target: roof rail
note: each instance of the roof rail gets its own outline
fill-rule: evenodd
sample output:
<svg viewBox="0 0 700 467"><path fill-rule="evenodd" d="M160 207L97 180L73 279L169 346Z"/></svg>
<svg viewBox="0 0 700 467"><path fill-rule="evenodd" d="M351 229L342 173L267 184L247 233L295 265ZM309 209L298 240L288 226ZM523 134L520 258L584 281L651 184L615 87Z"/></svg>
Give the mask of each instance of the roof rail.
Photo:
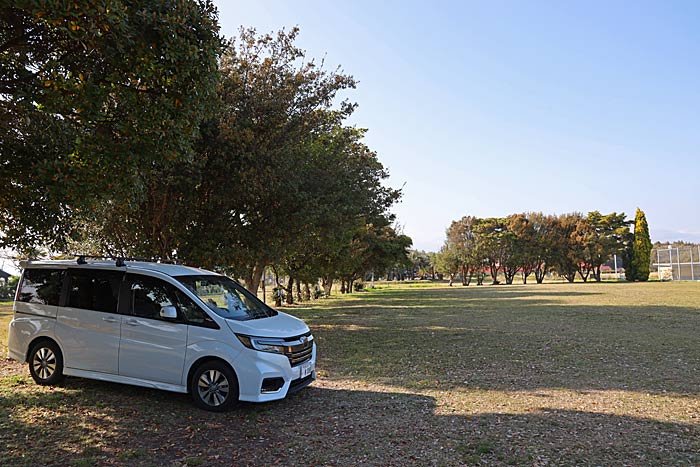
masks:
<svg viewBox="0 0 700 467"><path fill-rule="evenodd" d="M109 255L86 255L76 254L77 258L77 264L82 265L87 264L87 259L99 259L114 260L117 267L125 267L127 261L132 261L149 262L167 264L181 264L181 262L176 260L171 260L159 258L150 258L128 257Z"/></svg>

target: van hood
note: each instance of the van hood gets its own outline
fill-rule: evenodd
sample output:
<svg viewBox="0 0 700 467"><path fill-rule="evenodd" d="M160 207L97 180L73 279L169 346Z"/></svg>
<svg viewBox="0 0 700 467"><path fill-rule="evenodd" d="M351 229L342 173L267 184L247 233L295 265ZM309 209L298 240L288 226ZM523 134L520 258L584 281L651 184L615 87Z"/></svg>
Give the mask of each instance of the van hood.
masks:
<svg viewBox="0 0 700 467"><path fill-rule="evenodd" d="M258 337L274 337L281 338L294 337L305 333L309 331L308 325L301 320L292 316L282 312L278 312L276 316L245 321L241 321L226 319L227 324L233 332Z"/></svg>

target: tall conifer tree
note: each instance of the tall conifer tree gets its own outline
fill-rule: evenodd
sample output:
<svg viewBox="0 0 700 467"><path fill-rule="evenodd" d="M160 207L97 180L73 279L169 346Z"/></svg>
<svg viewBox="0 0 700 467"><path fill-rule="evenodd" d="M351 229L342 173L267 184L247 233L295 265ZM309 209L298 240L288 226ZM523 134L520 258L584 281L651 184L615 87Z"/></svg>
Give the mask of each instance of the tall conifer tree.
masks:
<svg viewBox="0 0 700 467"><path fill-rule="evenodd" d="M632 255L633 277L628 277L628 280L647 281L650 273L650 258L652 247L646 218L644 212L638 208L636 212L635 220L634 239Z"/></svg>

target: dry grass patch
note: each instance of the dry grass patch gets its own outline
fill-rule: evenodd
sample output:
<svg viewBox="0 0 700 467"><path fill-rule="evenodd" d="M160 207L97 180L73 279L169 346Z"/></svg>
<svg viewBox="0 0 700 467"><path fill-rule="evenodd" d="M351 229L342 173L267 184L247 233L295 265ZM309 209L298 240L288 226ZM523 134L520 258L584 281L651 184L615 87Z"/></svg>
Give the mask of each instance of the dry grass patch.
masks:
<svg viewBox="0 0 700 467"><path fill-rule="evenodd" d="M293 307L293 313L308 321L319 341L319 382L287 400L263 405L244 404L228 414L210 414L191 407L187 396L71 378L60 388L35 387L25 366L5 361L0 366L0 465L213 465L408 465L481 466L530 465L700 465L700 283L651 283L647 284L561 284L467 288L438 285L393 285L366 293L321 301L309 307Z"/></svg>

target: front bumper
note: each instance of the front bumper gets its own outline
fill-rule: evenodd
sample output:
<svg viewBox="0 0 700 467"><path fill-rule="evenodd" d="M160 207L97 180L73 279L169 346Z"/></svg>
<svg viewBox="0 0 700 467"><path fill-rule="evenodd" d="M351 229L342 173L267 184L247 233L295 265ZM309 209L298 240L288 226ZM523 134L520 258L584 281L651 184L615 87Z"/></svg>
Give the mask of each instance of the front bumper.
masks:
<svg viewBox="0 0 700 467"><path fill-rule="evenodd" d="M301 390L310 384L316 379L316 375L315 370L312 374L304 378L297 379L292 381L287 392L287 395L293 394Z"/></svg>
<svg viewBox="0 0 700 467"><path fill-rule="evenodd" d="M257 402L265 402L282 399L288 395L296 392L307 386L316 379L316 345L314 344L311 359L303 363L305 364L310 362L314 370L311 374L303 378L300 377L300 365L290 366L289 360L286 356L249 349L242 351L233 363L239 381L239 397L240 401ZM282 378L285 382L279 390L272 392L262 392L263 379Z"/></svg>

